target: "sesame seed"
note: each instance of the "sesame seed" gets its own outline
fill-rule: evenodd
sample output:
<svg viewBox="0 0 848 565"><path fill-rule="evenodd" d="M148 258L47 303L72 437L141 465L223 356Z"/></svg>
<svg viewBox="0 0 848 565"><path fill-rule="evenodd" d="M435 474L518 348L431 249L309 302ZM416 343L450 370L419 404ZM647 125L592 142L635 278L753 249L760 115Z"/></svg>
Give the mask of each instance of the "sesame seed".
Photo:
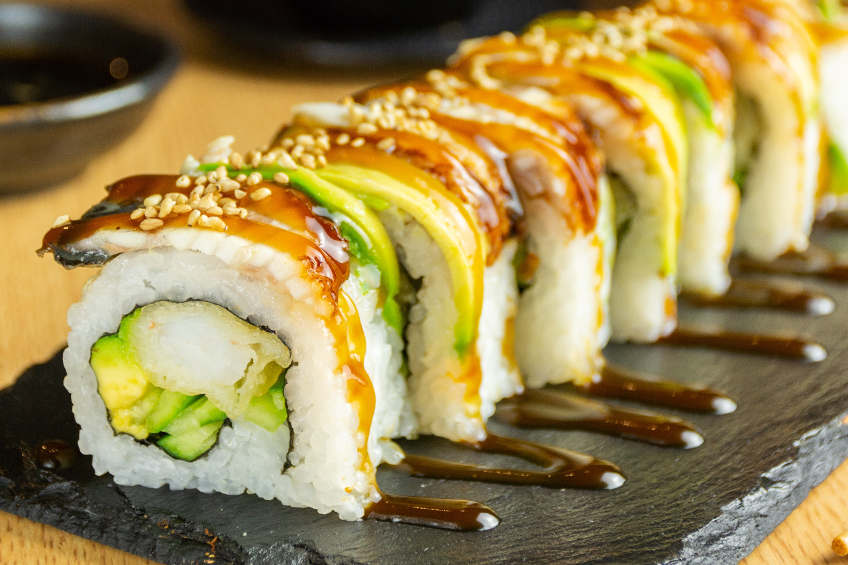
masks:
<svg viewBox="0 0 848 565"><path fill-rule="evenodd" d="M226 206L221 210L223 210L223 214L227 216L235 216L240 215L240 208L239 208L235 206Z"/></svg>
<svg viewBox="0 0 848 565"><path fill-rule="evenodd" d="M258 201L271 196L271 191L268 187L263 187L252 192L250 195L251 200Z"/></svg>
<svg viewBox="0 0 848 565"><path fill-rule="evenodd" d="M262 154L259 152L255 152L251 160L251 167L253 168L257 168L261 164L262 158Z"/></svg>
<svg viewBox="0 0 848 565"><path fill-rule="evenodd" d="M317 158L317 163L319 167L326 167L327 165L327 160L325 156L320 154Z"/></svg>
<svg viewBox="0 0 848 565"><path fill-rule="evenodd" d="M52 225L51 229L54 228L60 227L65 225L70 224L70 217L67 215L62 215L57 218Z"/></svg>
<svg viewBox="0 0 848 565"><path fill-rule="evenodd" d="M244 163L244 158L238 153L233 152L228 159L230 164L233 169L237 170L241 169Z"/></svg>
<svg viewBox="0 0 848 565"><path fill-rule="evenodd" d="M218 166L215 171L217 175L218 179L223 179L228 177L228 173L227 168L223 165Z"/></svg>
<svg viewBox="0 0 848 565"><path fill-rule="evenodd" d="M154 206L150 206L145 209L144 216L148 218L153 218L157 216L158 216L158 207Z"/></svg>
<svg viewBox="0 0 848 565"><path fill-rule="evenodd" d="M248 176L243 173L242 173L237 176L236 176L234 180L239 183L242 183L246 181L247 177Z"/></svg>
<svg viewBox="0 0 848 565"><path fill-rule="evenodd" d="M357 128L357 132L361 135L365 135L372 134L378 131L378 128L374 124L368 123L361 123Z"/></svg>
<svg viewBox="0 0 848 565"><path fill-rule="evenodd" d="M203 185L207 183L208 179L205 175L201 175L195 179L195 185Z"/></svg>
<svg viewBox="0 0 848 565"><path fill-rule="evenodd" d="M218 182L223 192L232 192L240 187L240 183L232 179L225 178Z"/></svg>
<svg viewBox="0 0 848 565"><path fill-rule="evenodd" d="M310 154L304 154L300 159L301 165L313 171L316 167L316 161L314 156Z"/></svg>
<svg viewBox="0 0 848 565"><path fill-rule="evenodd" d="M218 176L217 171L212 171L207 174L208 181L211 183L215 183L218 179Z"/></svg>
<svg viewBox="0 0 848 565"><path fill-rule="evenodd" d="M248 210L245 208L240 208L239 215L240 218L242 219L246 219L248 215Z"/></svg>
<svg viewBox="0 0 848 565"><path fill-rule="evenodd" d="M202 214L201 214L197 220L197 225L201 227L207 227L208 225L209 219L206 215Z"/></svg>
<svg viewBox="0 0 848 565"><path fill-rule="evenodd" d="M223 214L223 212L222 208L216 205L209 208L205 211L206 214L215 216L219 216Z"/></svg>
<svg viewBox="0 0 848 565"><path fill-rule="evenodd" d="M131 220L136 220L144 216L145 210L144 208L138 208L132 212L130 216ZM66 217L64 216L59 219ZM54 227L56 227L55 224Z"/></svg>
<svg viewBox="0 0 848 565"><path fill-rule="evenodd" d="M144 199L144 206L147 207L155 206L161 203L163 199L162 194L154 194Z"/></svg>
<svg viewBox="0 0 848 565"><path fill-rule="evenodd" d="M274 181L280 184L286 185L290 182L289 176L282 172L276 172L273 177Z"/></svg>
<svg viewBox="0 0 848 565"><path fill-rule="evenodd" d="M186 204L176 204L173 208L173 213L177 214L181 214L188 213L192 211L192 207L190 205Z"/></svg>
<svg viewBox="0 0 848 565"><path fill-rule="evenodd" d="M289 149L295 145L294 139L290 138L285 138L281 143L281 147L286 150Z"/></svg>
<svg viewBox="0 0 848 565"><path fill-rule="evenodd" d="M291 151L291 157L298 160L305 151L305 148L301 145L296 145Z"/></svg>
<svg viewBox="0 0 848 565"><path fill-rule="evenodd" d="M248 177L246 183L249 187L257 184L262 181L262 175L258 172L252 172Z"/></svg>
<svg viewBox="0 0 848 565"><path fill-rule="evenodd" d="M174 202L169 199L164 200L161 206L158 217L161 218L165 218L170 214L174 207Z"/></svg>
<svg viewBox="0 0 848 565"><path fill-rule="evenodd" d="M296 136L295 141L296 143L305 147L311 147L315 145L315 138L311 135L305 134L301 134Z"/></svg>
<svg viewBox="0 0 848 565"><path fill-rule="evenodd" d="M227 227L223 220L218 217L213 217L208 219L207 223L208 227L215 229L219 231L226 231Z"/></svg>
<svg viewBox="0 0 848 565"><path fill-rule="evenodd" d="M316 141L316 147L321 150L326 151L330 149L330 145L329 138L325 137L319 137Z"/></svg>
<svg viewBox="0 0 848 565"><path fill-rule="evenodd" d="M365 142L364 138L360 137L357 138L351 141L350 145L353 147L361 147Z"/></svg>
<svg viewBox="0 0 848 565"><path fill-rule="evenodd" d="M336 143L339 145L345 145L351 140L350 135L346 133L341 133L336 139Z"/></svg>
<svg viewBox="0 0 848 565"><path fill-rule="evenodd" d="M191 180L189 176L187 175L181 175L176 181L176 186L182 188L186 188L191 185Z"/></svg>
<svg viewBox="0 0 848 565"><path fill-rule="evenodd" d="M285 168L294 170L297 169L297 164L289 153L282 151L279 156L277 160L277 164Z"/></svg>
<svg viewBox="0 0 848 565"><path fill-rule="evenodd" d="M261 164L266 165L270 165L275 162L277 157L276 153L272 152L268 152L270 153L264 154L261 158Z"/></svg>
<svg viewBox="0 0 848 565"><path fill-rule="evenodd" d="M156 229L164 225L163 220L156 218L147 218L140 223L140 228L145 231Z"/></svg>
<svg viewBox="0 0 848 565"><path fill-rule="evenodd" d="M201 215L201 214L200 210L193 210L190 214L187 221L188 226L192 226L197 222Z"/></svg>
<svg viewBox="0 0 848 565"><path fill-rule="evenodd" d="M376 145L377 148L382 150L387 151L391 149L395 146L395 141L393 137L388 137L379 141Z"/></svg>
<svg viewBox="0 0 848 565"><path fill-rule="evenodd" d="M215 205L214 195L210 193L204 196L197 204L197 208L203 211Z"/></svg>
<svg viewBox="0 0 848 565"><path fill-rule="evenodd" d="M241 199L245 197L247 193L243 190L239 189L234 192L234 196L238 199Z"/></svg>
<svg viewBox="0 0 848 565"><path fill-rule="evenodd" d="M235 205L235 201L233 199L224 197L218 200L217 204L220 206L225 207L229 205Z"/></svg>

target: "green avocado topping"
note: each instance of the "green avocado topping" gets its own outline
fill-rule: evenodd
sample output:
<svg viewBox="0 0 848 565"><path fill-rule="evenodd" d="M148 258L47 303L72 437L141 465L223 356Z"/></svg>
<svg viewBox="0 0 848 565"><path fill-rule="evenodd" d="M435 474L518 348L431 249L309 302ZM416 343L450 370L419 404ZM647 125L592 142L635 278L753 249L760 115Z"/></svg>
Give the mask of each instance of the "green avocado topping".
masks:
<svg viewBox="0 0 848 565"><path fill-rule="evenodd" d="M831 142L828 147L829 177L829 192L839 195L848 194L848 162L844 154L837 144Z"/></svg>

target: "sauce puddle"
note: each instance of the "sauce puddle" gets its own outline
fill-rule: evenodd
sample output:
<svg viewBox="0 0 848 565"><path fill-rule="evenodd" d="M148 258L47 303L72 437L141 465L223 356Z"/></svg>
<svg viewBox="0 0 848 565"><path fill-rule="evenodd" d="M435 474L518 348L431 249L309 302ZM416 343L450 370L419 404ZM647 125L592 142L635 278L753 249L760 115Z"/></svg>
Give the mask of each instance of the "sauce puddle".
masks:
<svg viewBox="0 0 848 565"><path fill-rule="evenodd" d="M734 258L733 263L740 272L754 272L774 274L808 276L837 281L848 281L848 264L839 263L833 253L819 246L811 245L805 252L789 252L770 262L764 262L746 257Z"/></svg>
<svg viewBox="0 0 848 565"><path fill-rule="evenodd" d="M822 293L800 288L794 289L789 289L763 281L746 280L734 279L725 294L716 296L687 293L682 295L689 303L701 307L768 308L819 316L832 313L835 308L835 303L830 297Z"/></svg>
<svg viewBox="0 0 848 565"><path fill-rule="evenodd" d="M35 459L38 465L42 468L50 470L55 470L68 468L72 466L80 454L78 450L67 442L63 440L45 440L37 448L35 454Z"/></svg>
<svg viewBox="0 0 848 565"><path fill-rule="evenodd" d="M389 495L381 493L382 499L367 508L364 517L366 519L416 525L448 530L469 531L484 531L495 527L500 523L500 519L491 508L480 503L463 500Z"/></svg>
<svg viewBox="0 0 848 565"><path fill-rule="evenodd" d="M609 397L637 401L656 406L662 406L697 412L709 413L719 415L731 413L736 410L737 404L722 392L704 387L699 387L661 380L649 375L638 374L619 367L605 365L599 374L589 382L576 388L592 396Z"/></svg>
<svg viewBox="0 0 848 565"><path fill-rule="evenodd" d="M613 408L602 403L571 394L546 390L532 390L503 401L499 405L495 417L502 421L521 428L552 428L598 432L661 446L689 449L699 446L705 441L702 434L691 424L681 419L651 413Z"/></svg>
<svg viewBox="0 0 848 565"><path fill-rule="evenodd" d="M820 362L826 358L827 352L820 344L798 338L739 333L721 330L701 330L690 328L679 328L670 334L655 341L658 344L701 347L811 362Z"/></svg>
<svg viewBox="0 0 848 565"><path fill-rule="evenodd" d="M489 467L472 464L459 463L408 453L402 462L392 467L418 477L465 480L517 485L543 486L553 488L611 489L621 486L626 480L619 467L612 463L597 459L588 455L524 440L490 434L485 439L477 443L465 442L460 444L482 452L508 455L520 458L544 468L540 471Z"/></svg>

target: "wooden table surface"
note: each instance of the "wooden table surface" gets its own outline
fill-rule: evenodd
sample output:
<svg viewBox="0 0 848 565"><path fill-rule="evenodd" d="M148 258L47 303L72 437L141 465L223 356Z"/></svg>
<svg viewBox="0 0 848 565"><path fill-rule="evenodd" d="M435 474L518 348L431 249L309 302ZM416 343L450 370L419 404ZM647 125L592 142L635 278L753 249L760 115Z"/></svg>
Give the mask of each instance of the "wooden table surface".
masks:
<svg viewBox="0 0 848 565"><path fill-rule="evenodd" d="M241 59L220 64L221 49L214 36L191 24L191 17L175 0L139 0L117 3L104 0L53 0L60 5L74 4L107 12L176 37L184 47L185 62L156 103L150 116L127 141L91 163L84 174L53 188L37 193L0 197L0 232L5 237L0 249L0 295L5 299L0 311L0 388L9 386L28 365L44 361L63 345L67 330L65 319L67 308L79 298L82 285L94 272L83 268L67 272L48 258L40 259L34 254L44 232L60 214L77 217L102 196L105 184L132 173L176 172L186 154L202 154L208 142L221 135L235 135L238 151L265 144L287 118L292 104L317 100L335 100L359 87L414 73L416 69L396 69L354 74L291 69L272 69L258 62ZM848 563L848 558L839 558L829 549L832 538L848 529L848 463L844 464L818 488L742 563L751 565ZM153 562L0 511L0 564L107 564L136 565Z"/></svg>

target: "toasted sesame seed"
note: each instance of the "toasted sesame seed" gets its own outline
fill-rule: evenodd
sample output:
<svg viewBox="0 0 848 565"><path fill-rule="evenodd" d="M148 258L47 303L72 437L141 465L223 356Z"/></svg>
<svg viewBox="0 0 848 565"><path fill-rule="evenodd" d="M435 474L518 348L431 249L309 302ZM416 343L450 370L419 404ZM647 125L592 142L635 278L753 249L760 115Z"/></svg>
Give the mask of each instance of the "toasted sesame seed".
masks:
<svg viewBox="0 0 848 565"><path fill-rule="evenodd" d="M295 141L296 143L305 147L310 147L315 145L315 139L312 135L304 134L300 134L295 137Z"/></svg>
<svg viewBox="0 0 848 565"><path fill-rule="evenodd" d="M346 133L341 133L336 139L336 143L339 145L345 145L351 140L350 135Z"/></svg>
<svg viewBox="0 0 848 565"><path fill-rule="evenodd" d="M242 219L246 219L248 215L248 210L245 208L240 208L239 215L240 218Z"/></svg>
<svg viewBox="0 0 848 565"><path fill-rule="evenodd" d="M236 176L234 180L239 183L242 183L246 181L247 177L248 176L243 173L242 173L237 176Z"/></svg>
<svg viewBox="0 0 848 565"><path fill-rule="evenodd" d="M219 231L226 231L227 227L224 221L219 217L213 217L209 218L207 223L208 227L215 229Z"/></svg>
<svg viewBox="0 0 848 565"><path fill-rule="evenodd" d="M51 229L54 228L60 227L66 225L70 223L70 217L67 215L62 215L57 218L52 225Z"/></svg>
<svg viewBox="0 0 848 565"><path fill-rule="evenodd" d="M209 218L205 214L201 214L197 220L197 225L201 227L206 227L208 226Z"/></svg>
<svg viewBox="0 0 848 565"><path fill-rule="evenodd" d="M219 216L223 214L223 212L222 208L216 205L209 208L205 211L206 214L214 216Z"/></svg>
<svg viewBox="0 0 848 565"><path fill-rule="evenodd" d="M266 165L270 165L275 162L277 157L276 153L272 152L263 155L261 159L261 164Z"/></svg>
<svg viewBox="0 0 848 565"><path fill-rule="evenodd" d="M174 201L169 199L165 199L162 204L158 216L160 218L165 218L170 214L174 207Z"/></svg>
<svg viewBox="0 0 848 565"><path fill-rule="evenodd" d="M325 155L319 155L317 158L317 163L318 167L326 167L328 163Z"/></svg>
<svg viewBox="0 0 848 565"><path fill-rule="evenodd" d="M289 153L282 151L279 156L277 160L277 164L285 168L294 170L297 169L297 164Z"/></svg>
<svg viewBox="0 0 848 565"><path fill-rule="evenodd" d="M301 145L297 145L292 148L291 153L291 157L295 159L299 159L301 155L305 152L305 148Z"/></svg>
<svg viewBox="0 0 848 565"><path fill-rule="evenodd" d="M240 183L232 179L225 178L218 182L223 192L232 192L240 187Z"/></svg>
<svg viewBox="0 0 848 565"><path fill-rule="evenodd" d="M310 154L304 154L300 159L301 165L313 171L316 167L316 161L314 156Z"/></svg>
<svg viewBox="0 0 848 565"><path fill-rule="evenodd" d="M223 165L218 166L215 171L217 175L218 179L222 179L227 178L228 174L227 168Z"/></svg>
<svg viewBox="0 0 848 565"><path fill-rule="evenodd" d="M181 214L188 213L192 211L192 207L190 205L186 204L176 204L173 208L173 213L177 214Z"/></svg>
<svg viewBox="0 0 848 565"><path fill-rule="evenodd" d="M379 141L376 145L377 148L386 151L394 147L395 145L395 141L393 137L388 137Z"/></svg>
<svg viewBox="0 0 848 565"><path fill-rule="evenodd" d="M158 205L163 200L163 196L160 194L154 194L144 199L144 206L149 207Z"/></svg>
<svg viewBox="0 0 848 565"><path fill-rule="evenodd" d="M156 229L164 225L163 220L156 218L147 218L141 222L139 226L142 230L147 231L151 230Z"/></svg>
<svg viewBox="0 0 848 565"><path fill-rule="evenodd" d="M195 185L202 185L207 184L208 180L207 176L203 175L200 176L196 178L195 179Z"/></svg>
<svg viewBox="0 0 848 565"><path fill-rule="evenodd" d="M272 194L270 189L266 187L263 187L252 192L250 195L251 200L258 201L268 197Z"/></svg>
<svg viewBox="0 0 848 565"><path fill-rule="evenodd" d="M136 220L144 216L145 212L145 208L138 208L132 212L130 216L131 220ZM59 218L65 218L65 216L63 216Z"/></svg>
<svg viewBox="0 0 848 565"><path fill-rule="evenodd" d="M330 145L329 138L323 136L316 139L316 148L324 151L328 151L330 149Z"/></svg>
<svg viewBox="0 0 848 565"><path fill-rule="evenodd" d="M214 195L210 193L204 196L197 204L197 208L203 211L215 205Z"/></svg>
<svg viewBox="0 0 848 565"><path fill-rule="evenodd" d="M243 190L239 189L234 192L234 194L235 198L240 199L244 198L247 193Z"/></svg>
<svg viewBox="0 0 848 565"><path fill-rule="evenodd" d="M191 180L189 176L187 175L181 175L176 181L176 186L182 188L186 188L191 185Z"/></svg>
<svg viewBox="0 0 848 565"><path fill-rule="evenodd" d="M230 155L229 160L230 165L233 169L237 170L241 169L244 164L244 159L241 154L235 152Z"/></svg>
<svg viewBox="0 0 848 565"><path fill-rule="evenodd" d="M192 226L197 222L201 215L201 211L199 210L193 210L190 214L187 221L188 226Z"/></svg>
<svg viewBox="0 0 848 565"><path fill-rule="evenodd" d="M282 172L278 172L274 174L273 178L275 182L286 185L290 182L289 176Z"/></svg>
<svg viewBox="0 0 848 565"><path fill-rule="evenodd" d="M220 198L217 203L220 207L225 207L229 205L235 205L235 200L228 198L224 197L226 198Z"/></svg>
<svg viewBox="0 0 848 565"><path fill-rule="evenodd" d="M281 147L286 150L292 148L295 144L295 143L294 139L290 138L284 138L281 143Z"/></svg>
<svg viewBox="0 0 848 565"><path fill-rule="evenodd" d="M236 216L240 214L240 208L239 208L235 206L226 206L221 210L223 210L223 214L227 216Z"/></svg>
<svg viewBox="0 0 848 565"><path fill-rule="evenodd" d="M220 185L216 183L212 184L207 185L203 192L204 196L219 192L220 190Z"/></svg>
<svg viewBox="0 0 848 565"><path fill-rule="evenodd" d="M218 176L217 171L212 171L207 174L207 178L210 183L214 183L218 181Z"/></svg>
<svg viewBox="0 0 848 565"><path fill-rule="evenodd" d="M247 177L246 184L249 186L253 186L257 184L262 181L262 175L258 172L253 172Z"/></svg>
<svg viewBox="0 0 848 565"><path fill-rule="evenodd" d="M252 168L258 168L262 161L262 154L259 152L255 152L252 158L250 163Z"/></svg>
<svg viewBox="0 0 848 565"><path fill-rule="evenodd" d="M158 216L158 207L156 206L150 206L146 208L144 213L145 217L149 218L153 218L157 216Z"/></svg>
<svg viewBox="0 0 848 565"><path fill-rule="evenodd" d="M361 135L365 135L372 134L378 131L378 127L373 124L365 122L361 124L357 127L357 132Z"/></svg>
<svg viewBox="0 0 848 565"><path fill-rule="evenodd" d="M353 147L359 147L365 144L365 139L361 137L357 138L353 139L350 144Z"/></svg>

